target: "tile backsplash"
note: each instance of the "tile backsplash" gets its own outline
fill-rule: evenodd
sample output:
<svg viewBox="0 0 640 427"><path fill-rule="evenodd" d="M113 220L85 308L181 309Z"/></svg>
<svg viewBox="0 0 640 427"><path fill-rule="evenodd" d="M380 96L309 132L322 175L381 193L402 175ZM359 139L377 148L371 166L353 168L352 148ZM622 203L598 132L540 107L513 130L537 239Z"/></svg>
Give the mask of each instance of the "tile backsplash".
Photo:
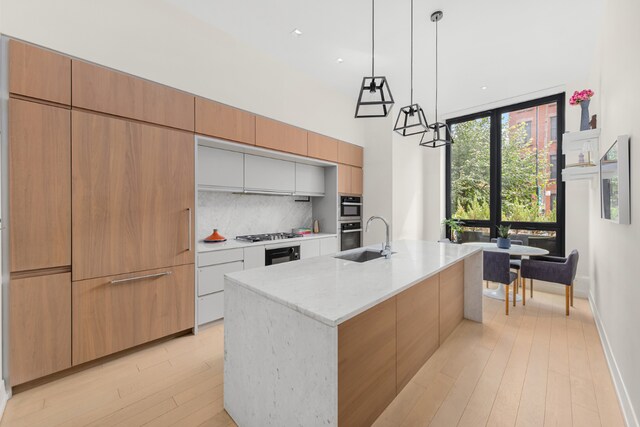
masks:
<svg viewBox="0 0 640 427"><path fill-rule="evenodd" d="M232 239L238 235L279 232L290 232L292 228L301 227L310 227L312 222L312 202L296 202L294 196L281 196L238 194L222 192L198 191L198 226L196 239L200 241L211 234L213 229L217 228L221 234L228 239Z"/></svg>

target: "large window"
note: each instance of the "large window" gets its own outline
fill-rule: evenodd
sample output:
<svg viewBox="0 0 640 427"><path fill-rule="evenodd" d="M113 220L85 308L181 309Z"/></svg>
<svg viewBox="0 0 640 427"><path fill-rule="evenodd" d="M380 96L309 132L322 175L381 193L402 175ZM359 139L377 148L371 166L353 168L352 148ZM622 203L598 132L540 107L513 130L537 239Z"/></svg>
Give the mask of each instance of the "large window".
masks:
<svg viewBox="0 0 640 427"><path fill-rule="evenodd" d="M564 130L564 93L549 97L454 119L448 121L455 144L447 148L447 217L461 219L464 223L463 241L487 241L496 236L496 225L511 224L513 238L523 240L527 245L543 247L554 254L564 254L564 209L563 184L557 182L559 163L560 143L558 138Z"/></svg>

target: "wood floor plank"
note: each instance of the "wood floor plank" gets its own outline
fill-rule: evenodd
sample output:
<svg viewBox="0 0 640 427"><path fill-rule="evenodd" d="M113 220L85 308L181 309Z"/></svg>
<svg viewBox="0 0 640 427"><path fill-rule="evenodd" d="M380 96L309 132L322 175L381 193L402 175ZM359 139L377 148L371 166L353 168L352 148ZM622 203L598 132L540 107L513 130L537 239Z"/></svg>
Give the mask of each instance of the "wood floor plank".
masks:
<svg viewBox="0 0 640 427"><path fill-rule="evenodd" d="M428 425L440 407L441 403L444 401L455 381L455 380L443 374L437 373L433 379L432 383L424 390L407 416L401 423L395 424L404 427L415 427Z"/></svg>

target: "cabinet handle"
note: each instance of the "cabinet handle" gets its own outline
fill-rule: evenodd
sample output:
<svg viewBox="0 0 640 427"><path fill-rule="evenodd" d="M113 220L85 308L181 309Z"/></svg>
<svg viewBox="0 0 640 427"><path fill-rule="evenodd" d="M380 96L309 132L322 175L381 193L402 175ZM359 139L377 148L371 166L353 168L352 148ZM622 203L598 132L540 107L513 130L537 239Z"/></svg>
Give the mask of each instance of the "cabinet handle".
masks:
<svg viewBox="0 0 640 427"><path fill-rule="evenodd" d="M187 251L191 251L192 249L192 222L191 207L187 208L188 216L188 247Z"/></svg>
<svg viewBox="0 0 640 427"><path fill-rule="evenodd" d="M165 272L164 272L153 274L146 275L127 278L121 279L111 280L109 283L114 284L132 281L158 277L169 275L173 274L172 273L171 271L167 271Z"/></svg>
<svg viewBox="0 0 640 427"><path fill-rule="evenodd" d="M360 232L363 230L361 229L353 229L349 230L343 230L340 232L344 234L351 233Z"/></svg>

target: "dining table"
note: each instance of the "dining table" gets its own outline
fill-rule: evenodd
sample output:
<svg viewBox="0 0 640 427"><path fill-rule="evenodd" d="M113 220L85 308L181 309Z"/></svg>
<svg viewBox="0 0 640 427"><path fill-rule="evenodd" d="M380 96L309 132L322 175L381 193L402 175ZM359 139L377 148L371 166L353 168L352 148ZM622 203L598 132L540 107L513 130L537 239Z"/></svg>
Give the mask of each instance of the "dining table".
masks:
<svg viewBox="0 0 640 427"><path fill-rule="evenodd" d="M499 248L495 242L467 242L462 245L471 245L481 247L485 251L489 251L507 253L514 256L520 256L524 257L548 255L549 251L545 249L537 247L523 245L511 244L510 248L505 249ZM505 301L504 300L507 298L504 284L498 284L497 289L484 289L483 294L488 297ZM516 294L516 301L521 301L522 297L518 294Z"/></svg>

